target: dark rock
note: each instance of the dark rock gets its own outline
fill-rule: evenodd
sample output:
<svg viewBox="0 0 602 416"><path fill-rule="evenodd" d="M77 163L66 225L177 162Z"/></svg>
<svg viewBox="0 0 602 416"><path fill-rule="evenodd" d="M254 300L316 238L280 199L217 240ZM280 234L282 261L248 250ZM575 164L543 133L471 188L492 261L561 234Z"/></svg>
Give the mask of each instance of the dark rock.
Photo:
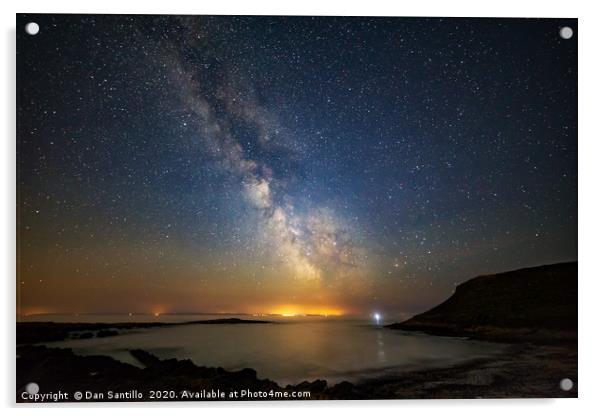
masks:
<svg viewBox="0 0 602 416"><path fill-rule="evenodd" d="M139 349L135 349L129 351L132 356L141 363L144 367L151 367L160 363L159 359L153 355L143 350Z"/></svg>
<svg viewBox="0 0 602 416"><path fill-rule="evenodd" d="M305 391L309 391L313 393L316 393L321 392L325 390L327 386L327 382L324 380L316 380L312 382L305 381L296 385L295 388L296 390Z"/></svg>
<svg viewBox="0 0 602 416"><path fill-rule="evenodd" d="M363 397L359 393L355 391L353 384L346 381L344 381L337 384L331 388L327 392L332 398L345 400L346 399L358 399ZM376 396L372 398L377 398Z"/></svg>
<svg viewBox="0 0 602 416"><path fill-rule="evenodd" d="M248 368L244 368L238 372L238 375L243 378L254 379L258 378L257 377L257 373L254 369Z"/></svg>
<svg viewBox="0 0 602 416"><path fill-rule="evenodd" d="M404 322L389 325L388 328L425 332L438 335L465 336L490 340L510 342L575 342L577 333L577 263L573 262L523 269L505 273L477 277L457 286L455 293L443 303Z"/></svg>
<svg viewBox="0 0 602 416"><path fill-rule="evenodd" d="M110 329L108 330L100 330L96 335L96 337L101 338L106 337L115 336L119 335L119 332L115 330L110 330Z"/></svg>
<svg viewBox="0 0 602 416"><path fill-rule="evenodd" d="M259 320L249 320L245 319L245 320L237 318L222 318L220 319L207 320L193 321L188 322L185 324L265 324L272 323L271 321Z"/></svg>

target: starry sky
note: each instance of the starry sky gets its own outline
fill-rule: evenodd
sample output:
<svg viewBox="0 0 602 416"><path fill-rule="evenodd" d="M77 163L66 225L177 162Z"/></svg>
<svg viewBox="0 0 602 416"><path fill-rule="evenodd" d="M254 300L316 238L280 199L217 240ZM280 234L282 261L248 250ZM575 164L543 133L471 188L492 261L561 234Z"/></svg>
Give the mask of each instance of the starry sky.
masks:
<svg viewBox="0 0 602 416"><path fill-rule="evenodd" d="M17 15L17 155L18 313L23 314L57 312L213 312L366 314L378 310L392 317L426 310L449 296L457 284L477 275L577 259L577 20L571 19L362 18L340 17ZM41 31L33 37L22 30L30 20L38 23ZM567 40L558 35L562 26L572 26L576 36Z"/></svg>

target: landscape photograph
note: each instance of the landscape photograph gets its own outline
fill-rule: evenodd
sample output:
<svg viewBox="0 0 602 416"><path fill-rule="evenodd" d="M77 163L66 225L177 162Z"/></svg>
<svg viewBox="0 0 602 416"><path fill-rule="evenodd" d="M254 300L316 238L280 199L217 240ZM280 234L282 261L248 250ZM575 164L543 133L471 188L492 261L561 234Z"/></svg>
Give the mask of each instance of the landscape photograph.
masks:
<svg viewBox="0 0 602 416"><path fill-rule="evenodd" d="M578 398L577 95L577 19L175 15L16 14L17 273L16 278L16 403L356 400L417 399Z"/></svg>

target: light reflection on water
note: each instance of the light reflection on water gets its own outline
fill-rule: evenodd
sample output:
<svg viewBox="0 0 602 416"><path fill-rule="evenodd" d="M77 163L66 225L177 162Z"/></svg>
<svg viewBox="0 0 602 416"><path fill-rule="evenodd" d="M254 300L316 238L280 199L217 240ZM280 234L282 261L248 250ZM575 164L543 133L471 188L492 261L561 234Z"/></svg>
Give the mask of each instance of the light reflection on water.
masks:
<svg viewBox="0 0 602 416"><path fill-rule="evenodd" d="M281 384L296 383L306 380L325 379L330 383L346 380L351 381L390 374L404 370L445 366L466 360L502 352L504 345L446 337L439 337L386 329L366 321L337 319L288 319L271 324L207 325L190 325L132 330L115 337L69 340L51 343L47 345L72 348L76 353L85 355L94 354L108 355L125 362L140 365L129 353L128 349L141 348L163 358L191 359L198 366L222 367L231 371L247 367L255 369L260 378L269 378ZM197 317L193 319L210 319Z"/></svg>

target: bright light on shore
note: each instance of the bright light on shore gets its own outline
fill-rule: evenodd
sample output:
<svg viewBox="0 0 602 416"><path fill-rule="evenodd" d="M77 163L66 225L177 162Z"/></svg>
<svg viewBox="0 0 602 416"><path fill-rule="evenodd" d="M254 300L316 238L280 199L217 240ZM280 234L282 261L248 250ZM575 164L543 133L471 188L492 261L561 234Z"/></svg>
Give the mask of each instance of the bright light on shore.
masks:
<svg viewBox="0 0 602 416"><path fill-rule="evenodd" d="M373 315L373 317L377 325L380 325L381 316L380 313L376 312Z"/></svg>

